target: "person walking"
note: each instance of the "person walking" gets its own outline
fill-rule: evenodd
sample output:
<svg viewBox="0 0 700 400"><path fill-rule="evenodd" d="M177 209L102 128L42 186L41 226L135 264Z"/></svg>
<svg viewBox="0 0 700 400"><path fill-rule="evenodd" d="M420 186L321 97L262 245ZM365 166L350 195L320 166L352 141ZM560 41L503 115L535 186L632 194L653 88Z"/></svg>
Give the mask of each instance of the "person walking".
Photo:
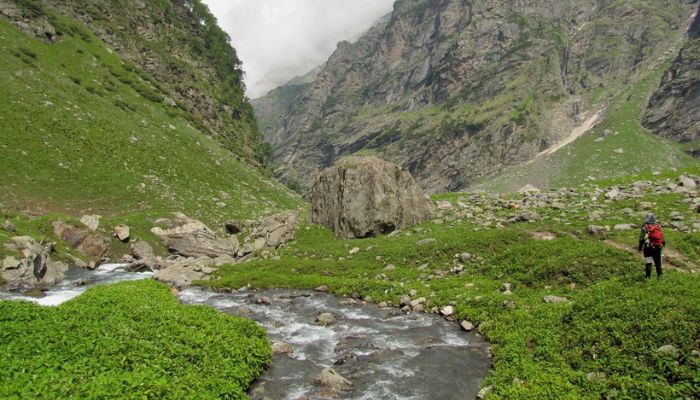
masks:
<svg viewBox="0 0 700 400"><path fill-rule="evenodd" d="M647 280L651 277L651 267L653 262L655 266L657 278L660 278L662 274L662 252L663 248L666 244L660 224L657 224L655 217L652 213L648 213L642 226L639 241L638 251L643 253L645 260L645 271Z"/></svg>

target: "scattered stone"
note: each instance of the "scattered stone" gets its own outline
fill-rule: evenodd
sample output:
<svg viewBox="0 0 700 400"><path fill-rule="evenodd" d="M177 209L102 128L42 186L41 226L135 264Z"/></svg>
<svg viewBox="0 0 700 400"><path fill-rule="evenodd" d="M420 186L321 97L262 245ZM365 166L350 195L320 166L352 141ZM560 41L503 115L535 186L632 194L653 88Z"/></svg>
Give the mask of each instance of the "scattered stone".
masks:
<svg viewBox="0 0 700 400"><path fill-rule="evenodd" d="M433 207L427 197L422 193L409 173L400 167L375 157L359 157L353 156L341 159L320 174L311 191L311 205L309 213L310 222L323 225L331 229L338 236L346 238L360 238L385 234L430 219L433 213Z"/></svg>
<svg viewBox="0 0 700 400"><path fill-rule="evenodd" d="M165 264L162 269L158 270L154 275L154 279L165 282L177 288L182 288L191 286L194 281L206 280L210 279L208 275L215 270L211 267L213 264L213 260L205 256L195 258L184 258L173 260Z"/></svg>
<svg viewBox="0 0 700 400"><path fill-rule="evenodd" d="M588 215L588 220L592 222L595 221L597 221L603 218L603 212L599 210L597 210L590 212Z"/></svg>
<svg viewBox="0 0 700 400"><path fill-rule="evenodd" d="M460 326L464 331L469 332L473 330L474 329L474 325L470 322L465 320L460 323Z"/></svg>
<svg viewBox="0 0 700 400"><path fill-rule="evenodd" d="M632 230L636 228L636 226L632 224L618 224L614 226L613 229L617 231L627 231Z"/></svg>
<svg viewBox="0 0 700 400"><path fill-rule="evenodd" d="M330 313L326 312L319 314L316 318L316 322L323 326L327 326L332 325L335 321L336 319L334 315Z"/></svg>
<svg viewBox="0 0 700 400"><path fill-rule="evenodd" d="M293 348L290 344L283 342L276 342L272 344L272 354L275 355L281 354L286 355L292 355L293 353Z"/></svg>
<svg viewBox="0 0 700 400"><path fill-rule="evenodd" d="M251 224L251 221L237 220L232 220L225 223L225 227L228 233L231 234L237 234L241 232L248 226Z"/></svg>
<svg viewBox="0 0 700 400"><path fill-rule="evenodd" d="M683 175L679 177L679 185L687 189L695 189L697 186L696 180L686 175Z"/></svg>
<svg viewBox="0 0 700 400"><path fill-rule="evenodd" d="M607 230L606 227L594 225L589 225L587 229L588 229L588 233L592 235L596 235L606 231Z"/></svg>
<svg viewBox="0 0 700 400"><path fill-rule="evenodd" d="M240 247L237 239L233 236L226 238L218 238L215 233L200 221L194 220L181 213L174 213L173 218L169 220L171 227L164 229L157 226L150 231L160 238L171 253L187 257L199 257L204 256L214 258L224 255L236 256Z"/></svg>
<svg viewBox="0 0 700 400"><path fill-rule="evenodd" d="M258 304L268 305L271 304L271 299L270 301L269 297L263 296L256 296L254 299L255 303Z"/></svg>
<svg viewBox="0 0 700 400"><path fill-rule="evenodd" d="M124 225L119 225L115 228L114 232L114 236L119 240L123 242L128 242L130 238L130 229L128 226Z"/></svg>
<svg viewBox="0 0 700 400"><path fill-rule="evenodd" d="M296 228L298 220L298 215L294 212L286 212L266 217L253 227L251 234L245 239L245 243L239 256L255 252L265 248L276 249L294 238L294 232Z"/></svg>
<svg viewBox="0 0 700 400"><path fill-rule="evenodd" d="M226 265L232 265L236 263L236 259L229 255L222 255L214 259L214 266L219 267Z"/></svg>
<svg viewBox="0 0 700 400"><path fill-rule="evenodd" d="M641 211L647 211L652 209L653 208L653 204L649 202L639 202L637 205L637 209Z"/></svg>
<svg viewBox="0 0 700 400"><path fill-rule="evenodd" d="M440 314L447 317L448 316L450 316L454 314L454 309L453 307L448 305L449 306L445 306L440 309Z"/></svg>
<svg viewBox="0 0 700 400"><path fill-rule="evenodd" d="M532 211L523 211L514 217L510 219L509 218L509 222L532 222L536 221L540 218L538 214Z"/></svg>
<svg viewBox="0 0 700 400"><path fill-rule="evenodd" d="M617 188L613 188L613 189L605 193L605 198L609 200L616 200L619 198L620 194L620 190Z"/></svg>
<svg viewBox="0 0 700 400"><path fill-rule="evenodd" d="M421 297L414 300L410 301L410 307L415 310L421 306L425 306L426 302L427 304L427 300L425 297Z"/></svg>
<svg viewBox="0 0 700 400"><path fill-rule="evenodd" d="M329 291L329 287L326 285L322 285L314 289L315 291L320 292L327 292Z"/></svg>
<svg viewBox="0 0 700 400"><path fill-rule="evenodd" d="M477 393L477 399L482 400L484 400L488 394L492 391L492 386L488 386L483 388Z"/></svg>
<svg viewBox="0 0 700 400"><path fill-rule="evenodd" d="M391 271L396 270L396 266L393 264L389 264L383 268L385 269L383 270L387 271Z"/></svg>
<svg viewBox="0 0 700 400"><path fill-rule="evenodd" d="M552 295L548 295L543 297L545 298L543 299L545 303L568 303L571 301L565 297L561 297Z"/></svg>
<svg viewBox="0 0 700 400"><path fill-rule="evenodd" d="M607 379L607 375L605 373L601 372L591 372L586 375L587 379L591 381L602 380Z"/></svg>
<svg viewBox="0 0 700 400"><path fill-rule="evenodd" d="M452 203L448 201L438 201L436 204L437 208L440 210L451 210L453 207Z"/></svg>
<svg viewBox="0 0 700 400"><path fill-rule="evenodd" d="M98 229L101 216L99 215L84 215L80 220L81 223L90 229L88 230L95 231Z"/></svg>
<svg viewBox="0 0 700 400"><path fill-rule="evenodd" d="M472 259L472 254L468 253L465 252L458 255L459 260L463 263L465 263Z"/></svg>
<svg viewBox="0 0 700 400"><path fill-rule="evenodd" d="M673 356L677 355L678 350L674 345L670 344L666 345L664 345L660 347L656 350L656 353L663 356L668 355Z"/></svg>
<svg viewBox="0 0 700 400"><path fill-rule="evenodd" d="M11 238L11 242L20 254L20 259L18 260L11 256L7 256L2 263L2 270L0 270L0 274L6 283L8 290L26 292L38 288L44 288L55 284L63 280L64 275L68 268L64 263L51 261L49 255L54 243L38 243L34 238L27 236L17 236Z"/></svg>
<svg viewBox="0 0 700 400"><path fill-rule="evenodd" d="M138 259L144 260L154 258L154 253L152 247L147 242L143 241L137 241L139 242L132 243L130 247L133 255Z"/></svg>
<svg viewBox="0 0 700 400"><path fill-rule="evenodd" d="M614 152L618 154L624 154L624 149L622 148L617 148L619 149L615 149Z"/></svg>
<svg viewBox="0 0 700 400"><path fill-rule="evenodd" d="M0 226L0 228L8 232L12 233L16 233L16 226L13 224L8 220L5 220Z"/></svg>
<svg viewBox="0 0 700 400"><path fill-rule="evenodd" d="M421 246L437 242L437 240L433 238L425 238L427 239L423 239L416 242L416 245Z"/></svg>
<svg viewBox="0 0 700 400"><path fill-rule="evenodd" d="M380 308L386 308L388 307L388 303L384 301L381 302L377 304L379 305L376 305Z"/></svg>
<svg viewBox="0 0 700 400"><path fill-rule="evenodd" d="M349 251L350 256L351 255L352 255L356 254L360 252L360 248L359 247L355 247L353 248Z"/></svg>
<svg viewBox="0 0 700 400"><path fill-rule="evenodd" d="M399 305L403 307L404 306L410 306L412 301L410 297L406 295L405 295L400 298L400 300Z"/></svg>
<svg viewBox="0 0 700 400"><path fill-rule="evenodd" d="M343 377L339 374L332 368L324 368L314 379L315 384L331 388L336 390L347 391L352 390L353 386L353 383Z"/></svg>
<svg viewBox="0 0 700 400"><path fill-rule="evenodd" d="M411 297L415 297L417 294L417 290L413 289L409 290L409 296Z"/></svg>

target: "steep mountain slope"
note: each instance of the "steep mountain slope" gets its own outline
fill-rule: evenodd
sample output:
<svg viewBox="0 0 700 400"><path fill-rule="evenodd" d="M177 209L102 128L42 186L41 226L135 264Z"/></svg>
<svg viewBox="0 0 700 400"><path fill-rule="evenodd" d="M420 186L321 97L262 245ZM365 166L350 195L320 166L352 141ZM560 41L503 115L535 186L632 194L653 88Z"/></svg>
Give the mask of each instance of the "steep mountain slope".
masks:
<svg viewBox="0 0 700 400"><path fill-rule="evenodd" d="M688 40L681 50L678 56L662 78L660 87L651 98L643 120L645 126L658 135L685 143L688 151L696 156L700 156L700 5L695 18L688 31Z"/></svg>
<svg viewBox="0 0 700 400"><path fill-rule="evenodd" d="M143 77L157 86L158 92L152 96L173 108L183 110L190 114L191 122L218 139L225 147L250 160L261 161L264 157L252 109L244 95L241 64L227 34L218 27L216 20L201 0L121 0L117 1L89 0L46 1L40 0L0 0L0 13L22 29L50 41L57 40L66 29L54 15L63 15L79 20L125 60L147 73Z"/></svg>
<svg viewBox="0 0 700 400"><path fill-rule="evenodd" d="M0 17L0 119L3 128L0 137L0 210L17 210L39 215L54 211L77 215L87 212L96 212L107 216L142 211L181 211L208 222L220 222L228 218L249 218L299 205L299 198L209 136L198 116L164 101L168 83L156 78L119 56L83 24L49 9L42 9L42 17L27 19L27 30L48 31L42 20L57 28L50 40L41 40L21 32L7 19ZM232 123L246 124L245 118ZM245 134L234 129L233 134ZM196 75L202 71L190 70Z"/></svg>
<svg viewBox="0 0 700 400"><path fill-rule="evenodd" d="M391 16L374 27L355 44L341 42L317 78L294 99L279 131L263 133L272 145L279 178L309 186L318 171L345 154L376 154L406 167L424 188L430 192L461 189L478 178L528 160L568 136L574 127L608 105L609 98L656 66L660 57L672 45L694 7L683 1L548 1L492 2L399 0Z"/></svg>

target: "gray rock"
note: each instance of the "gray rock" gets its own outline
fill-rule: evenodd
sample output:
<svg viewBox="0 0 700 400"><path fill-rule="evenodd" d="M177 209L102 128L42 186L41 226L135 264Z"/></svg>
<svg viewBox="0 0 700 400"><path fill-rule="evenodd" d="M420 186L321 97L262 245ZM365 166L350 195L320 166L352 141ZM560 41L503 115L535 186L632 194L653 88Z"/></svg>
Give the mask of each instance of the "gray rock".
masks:
<svg viewBox="0 0 700 400"><path fill-rule="evenodd" d="M252 221L240 220L232 220L227 222L226 222L225 226L228 233L233 234L237 234L243 231L246 227L251 225Z"/></svg>
<svg viewBox="0 0 700 400"><path fill-rule="evenodd" d="M296 228L298 220L298 215L294 212L286 212L267 217L263 219L257 224L253 228L251 235L246 238L239 255L243 255L251 253L267 248L276 249L294 238L294 232Z"/></svg>
<svg viewBox="0 0 700 400"><path fill-rule="evenodd" d="M52 225L55 235L59 237L62 241L72 248L94 261L100 260L107 251L110 243L108 239L98 233L90 233L73 225L60 221L54 221Z"/></svg>
<svg viewBox="0 0 700 400"><path fill-rule="evenodd" d="M81 217L80 222L87 227L88 227L88 229L92 231L96 231L98 229L101 217L100 215L85 215Z"/></svg>
<svg viewBox="0 0 700 400"><path fill-rule="evenodd" d="M440 309L440 314L444 316L450 316L454 314L454 307L447 305L449 306L445 306Z"/></svg>
<svg viewBox="0 0 700 400"><path fill-rule="evenodd" d="M474 325L470 322L465 320L460 323L460 327L465 331L469 332L473 330L474 329Z"/></svg>
<svg viewBox="0 0 700 400"><path fill-rule="evenodd" d="M197 257L204 256L214 258L223 255L235 256L238 252L239 248L239 243L235 237L221 238L217 237L215 233L200 221L194 220L181 213L175 213L171 221L171 227L165 229L158 227L152 228L151 231L160 238L171 253L188 257Z"/></svg>
<svg viewBox="0 0 700 400"><path fill-rule="evenodd" d="M208 273L212 272L211 266L213 265L213 260L205 256L197 258L184 258L171 261L166 263L163 267L154 274L154 279L167 283L175 287L180 288L191 286L194 281L209 279Z"/></svg>
<svg viewBox="0 0 700 400"><path fill-rule="evenodd" d="M492 386L488 386L483 388L477 393L477 399L482 400L484 400L492 390Z"/></svg>
<svg viewBox="0 0 700 400"><path fill-rule="evenodd" d="M540 218L538 214L532 211L529 211L525 210L509 220L509 222L532 222L536 221Z"/></svg>
<svg viewBox="0 0 700 400"><path fill-rule="evenodd" d="M653 208L653 204L650 202L639 202L637 205L638 210L643 211L647 211L652 209Z"/></svg>
<svg viewBox="0 0 700 400"><path fill-rule="evenodd" d="M433 238L425 238L427 239L423 239L416 242L416 245L421 246L437 242L437 240Z"/></svg>
<svg viewBox="0 0 700 400"><path fill-rule="evenodd" d="M682 186L687 189L693 189L697 188L697 185L696 180L686 175L683 175L679 177L679 185Z"/></svg>
<svg viewBox="0 0 700 400"><path fill-rule="evenodd" d="M272 344L272 354L275 355L279 354L288 355L292 355L293 353L293 348L290 344L283 342L276 342Z"/></svg>
<svg viewBox="0 0 700 400"><path fill-rule="evenodd" d="M667 344L669 345L664 345L660 347L656 350L656 353L660 355L668 355L673 356L677 355L678 351L678 349L673 345L671 344Z"/></svg>
<svg viewBox="0 0 700 400"><path fill-rule="evenodd" d="M130 229L128 226L121 224L123 225L118 225L114 230L114 236L119 240L123 242L128 242L130 238Z"/></svg>
<svg viewBox="0 0 700 400"><path fill-rule="evenodd" d="M400 300L399 305L403 307L404 306L410 306L411 304L411 299L409 296L405 295L400 298Z"/></svg>
<svg viewBox="0 0 700 400"><path fill-rule="evenodd" d="M136 241L138 242L132 243L130 247L133 255L138 259L149 259L155 257L152 247L147 242L143 241Z"/></svg>
<svg viewBox="0 0 700 400"><path fill-rule="evenodd" d="M589 234L595 235L607 231L606 227L594 225L589 225L587 229Z"/></svg>
<svg viewBox="0 0 700 400"><path fill-rule="evenodd" d="M620 196L620 190L617 188L612 188L611 190L605 193L605 198L609 200L617 200Z"/></svg>
<svg viewBox="0 0 700 400"><path fill-rule="evenodd" d="M552 295L548 295L543 297L543 299L545 303L568 303L571 301L565 297L561 297Z"/></svg>
<svg viewBox="0 0 700 400"><path fill-rule="evenodd" d="M603 215L604 215L602 211L598 210L597 210L590 212L588 215L588 220L592 222L595 221L602 219Z"/></svg>
<svg viewBox="0 0 700 400"><path fill-rule="evenodd" d="M329 290L328 286L326 285L322 285L314 289L315 291L322 292L328 292Z"/></svg>
<svg viewBox="0 0 700 400"><path fill-rule="evenodd" d="M0 229L2 229L6 231L11 233L15 233L16 231L16 226L13 224L8 220L7 220L0 224Z"/></svg>
<svg viewBox="0 0 700 400"><path fill-rule="evenodd" d="M8 289L12 291L20 291L25 292L39 287L44 288L54 285L62 280L68 268L64 263L51 261L49 256L53 243L38 243L34 238L27 236L18 236L11 239L12 243L20 254L20 259L18 260L13 257L9 256L3 260L1 274L6 283Z"/></svg>
<svg viewBox="0 0 700 400"><path fill-rule="evenodd" d="M430 219L433 213L433 208L430 202L420 190L409 173L397 166L375 157L346 157L321 173L311 191L311 205L309 213L310 222L323 225L333 230L337 236L348 238L360 238L385 234Z"/></svg>
<svg viewBox="0 0 700 400"><path fill-rule="evenodd" d="M336 322L335 321L336 319L334 315L330 313L326 312L319 314L316 318L316 322L323 326L327 326L331 325Z"/></svg>
<svg viewBox="0 0 700 400"><path fill-rule="evenodd" d="M618 224L614 226L613 229L617 231L626 231L636 229L636 226L632 224Z"/></svg>
<svg viewBox="0 0 700 400"><path fill-rule="evenodd" d="M324 368L314 379L315 384L331 388L336 390L347 391L352 390L353 386L353 383L343 377L339 374L332 368Z"/></svg>

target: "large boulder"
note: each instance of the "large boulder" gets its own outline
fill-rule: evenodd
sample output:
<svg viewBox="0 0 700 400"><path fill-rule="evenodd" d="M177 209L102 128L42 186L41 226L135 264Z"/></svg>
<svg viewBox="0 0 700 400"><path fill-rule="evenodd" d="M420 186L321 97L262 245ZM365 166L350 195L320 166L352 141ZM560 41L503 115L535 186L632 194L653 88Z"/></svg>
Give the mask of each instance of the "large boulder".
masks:
<svg viewBox="0 0 700 400"><path fill-rule="evenodd" d="M246 238L245 243L239 255L243 255L267 248L274 249L280 247L281 245L294 238L294 231L297 225L298 215L294 212L285 212L263 218L259 223L255 225L250 236Z"/></svg>
<svg viewBox="0 0 700 400"><path fill-rule="evenodd" d="M94 232L90 233L80 228L62 221L54 221L52 224L54 234L71 247L92 260L98 260L102 258L107 251L110 243L109 239L98 233Z"/></svg>
<svg viewBox="0 0 700 400"><path fill-rule="evenodd" d="M64 275L68 268L64 263L51 261L49 255L52 245L39 243L31 237L25 236L18 236L11 239L11 243L13 247L19 254L19 260L12 256L8 256L2 261L0 272L7 285L8 289L12 291L27 291L39 287L47 287L55 284L63 280Z"/></svg>
<svg viewBox="0 0 700 400"><path fill-rule="evenodd" d="M165 266L154 274L154 279L164 282L176 287L181 288L188 287L195 281L209 279L209 275L215 271L214 267L215 263L213 259L206 256L195 258L186 258L168 261Z"/></svg>
<svg viewBox="0 0 700 400"><path fill-rule="evenodd" d="M341 159L332 166L321 173L311 191L311 206L309 216L310 222L323 225L333 230L337 236L348 238L360 238L388 233L429 219L433 213L433 207L427 197L422 193L409 173L396 165L374 157L358 157L354 156Z"/></svg>
<svg viewBox="0 0 700 400"><path fill-rule="evenodd" d="M172 219L168 220L171 226L167 228L154 227L151 231L160 238L171 253L188 257L197 257L204 256L214 258L224 255L234 256L238 253L239 247L239 241L233 236L226 238L219 238L213 231L200 221L192 219L181 213L175 213Z"/></svg>

